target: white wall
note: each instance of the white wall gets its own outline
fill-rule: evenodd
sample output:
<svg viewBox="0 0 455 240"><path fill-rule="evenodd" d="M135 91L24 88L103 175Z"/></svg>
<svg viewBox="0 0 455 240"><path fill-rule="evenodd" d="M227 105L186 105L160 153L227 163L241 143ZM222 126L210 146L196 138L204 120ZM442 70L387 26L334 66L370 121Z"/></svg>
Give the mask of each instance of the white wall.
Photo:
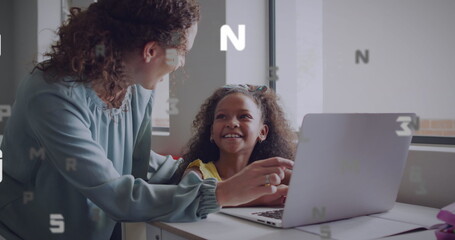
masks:
<svg viewBox="0 0 455 240"><path fill-rule="evenodd" d="M245 83L261 85L268 84L268 32L267 1L261 0L226 0L226 22L237 36L237 25L244 24L246 28L246 42L245 49L238 52L228 40L228 50L226 53L226 84Z"/></svg>
<svg viewBox="0 0 455 240"><path fill-rule="evenodd" d="M304 115L308 113L318 113L322 112L323 81L322 56L322 2L319 0L288 0L288 1L276 1L276 39L277 45L276 49L279 81L277 83L277 93L281 97L287 117L291 122L294 129L298 130Z"/></svg>
<svg viewBox="0 0 455 240"><path fill-rule="evenodd" d="M46 52L50 50L50 46L54 41L58 40L56 32L58 28L61 24L61 6L60 1L50 0L38 0L37 3L37 44L38 52L37 61L40 62L44 60L43 55Z"/></svg>
<svg viewBox="0 0 455 240"><path fill-rule="evenodd" d="M344 1L324 1L324 13L323 17L324 27L324 112L415 112L423 118L438 118L455 119L455 113L454 103L455 99L455 62L453 58L455 51L453 44L455 40L455 32L453 27L455 20L455 1L439 0L435 1L421 0L388 0L378 1L346 0ZM355 51L369 49L369 64L355 63Z"/></svg>
<svg viewBox="0 0 455 240"><path fill-rule="evenodd" d="M278 68L277 73L278 79L276 83L276 92L279 96L287 119L289 119L295 131L299 128L302 117L299 121L299 110L302 106L298 99L302 89L298 88L299 81L301 80L296 77L298 76L297 61L298 50L297 37L297 19L298 11L296 8L297 4L297 0L290 0L286 1L276 1L276 8L275 12L276 16L275 22L276 26L276 64Z"/></svg>

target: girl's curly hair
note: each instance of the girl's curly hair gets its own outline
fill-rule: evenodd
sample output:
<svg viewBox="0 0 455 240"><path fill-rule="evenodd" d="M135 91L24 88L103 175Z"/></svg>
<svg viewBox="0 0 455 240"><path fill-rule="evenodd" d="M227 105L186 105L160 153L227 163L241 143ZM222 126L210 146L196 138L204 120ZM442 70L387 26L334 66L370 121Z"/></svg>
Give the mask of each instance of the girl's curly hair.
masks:
<svg viewBox="0 0 455 240"><path fill-rule="evenodd" d="M109 107L120 107L123 98L115 95L120 92L126 92L127 87L133 84L125 64L125 58L128 53L138 52L150 41L157 41L162 48L175 48L180 52L185 52L187 43L186 30L199 20L199 6L196 0L101 0L90 5L86 12L76 8L71 9L71 15L68 21L61 26L58 31L59 39L44 56L51 58L45 62L36 64L35 68L46 72L46 81L57 82L64 76L72 76L70 81L95 84L103 90L100 97L110 100Z"/></svg>
<svg viewBox="0 0 455 240"><path fill-rule="evenodd" d="M295 145L296 135L290 126L281 107L278 103L278 98L276 94L265 86L239 85L228 85L218 89L204 102L194 120L192 126L192 135L182 155L183 160L171 180L174 183L178 183L187 167L194 160L201 159L204 163L215 162L219 159L219 149L216 144L210 141L211 131L212 125L214 121L215 110L219 101L228 95L238 93L251 97L261 110L263 123L267 125L269 130L266 139L262 142L256 144L250 157L249 164L255 161L272 157L281 157L289 159L294 159L296 144Z"/></svg>

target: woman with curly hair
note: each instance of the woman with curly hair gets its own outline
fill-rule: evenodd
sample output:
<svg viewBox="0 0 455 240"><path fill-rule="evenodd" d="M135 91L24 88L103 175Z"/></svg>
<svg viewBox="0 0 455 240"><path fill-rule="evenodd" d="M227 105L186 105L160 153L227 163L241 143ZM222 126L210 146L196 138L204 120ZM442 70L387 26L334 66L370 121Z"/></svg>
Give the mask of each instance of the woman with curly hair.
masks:
<svg viewBox="0 0 455 240"><path fill-rule="evenodd" d="M218 89L205 101L193 122L193 134L183 155L183 160L172 179L177 182L183 176L192 171L196 172L202 179L214 178L220 181L228 179L243 169L248 165L256 161L277 156L288 159L294 159L296 135L291 129L278 102L276 94L265 86L241 85L227 85ZM267 195L243 205L281 205L287 192L288 174L287 176L274 194ZM271 174L268 178L278 178L278 176Z"/></svg>
<svg viewBox="0 0 455 240"><path fill-rule="evenodd" d="M218 182L214 179L202 180L194 174L189 174L177 185L162 185L170 180L179 163L171 158L157 155L151 150L151 113L155 86L163 77L184 64L185 53L191 49L196 34L200 8L195 0L99 0L84 11L73 10L71 18L58 31L59 39L48 54L49 60L38 64L27 79L20 83L10 119L7 124L1 148L3 155L3 180L0 184L0 235L8 239L110 239L117 221L192 221L205 218L207 214L217 211L221 206L245 203L263 195L276 191L276 186L263 186L267 175L276 174L280 177L270 182L277 186L284 176L283 167L292 168L292 161L277 158L261 161L228 181Z"/></svg>

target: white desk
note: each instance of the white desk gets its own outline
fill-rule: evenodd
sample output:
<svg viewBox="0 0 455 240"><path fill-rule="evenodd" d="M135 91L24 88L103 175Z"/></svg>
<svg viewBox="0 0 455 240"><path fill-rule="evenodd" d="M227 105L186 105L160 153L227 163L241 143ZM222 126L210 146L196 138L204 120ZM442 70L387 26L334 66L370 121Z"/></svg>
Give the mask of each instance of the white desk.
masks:
<svg viewBox="0 0 455 240"><path fill-rule="evenodd" d="M268 226L244 220L219 213L209 214L207 219L198 222L184 223L172 223L154 222L149 224L165 231L183 237L180 239L217 239L221 240L244 239L259 239L263 240L288 239L295 239L322 240L319 236L293 229L281 229ZM160 239L165 240L167 233ZM147 235L148 239L152 239L155 240L155 238L151 238ZM151 233L149 228L147 233ZM168 238L172 240L177 238Z"/></svg>
<svg viewBox="0 0 455 240"><path fill-rule="evenodd" d="M294 239L305 240L329 240L323 237L296 229L284 229L276 228L240 219L220 213L214 214L209 214L207 219L196 222L184 223L168 223L162 222L140 223L127 224L128 227L124 228L124 240L163 240L202 239L230 239L257 239L266 240L283 239L290 240ZM436 239L434 232L436 230L425 230L416 232L398 235L382 239L390 240L427 240ZM435 216L439 210L437 209L408 205L400 208L412 216L418 218L417 212L424 213L424 215ZM421 210L416 211L416 207L421 208Z"/></svg>

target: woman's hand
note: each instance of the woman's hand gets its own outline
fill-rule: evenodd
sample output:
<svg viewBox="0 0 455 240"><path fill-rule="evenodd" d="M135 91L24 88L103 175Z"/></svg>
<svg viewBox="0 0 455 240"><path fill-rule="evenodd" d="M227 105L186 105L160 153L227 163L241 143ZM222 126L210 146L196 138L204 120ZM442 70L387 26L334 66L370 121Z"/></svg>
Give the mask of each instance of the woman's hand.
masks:
<svg viewBox="0 0 455 240"><path fill-rule="evenodd" d="M235 175L228 179L217 184L216 195L219 205L224 206L237 206L243 204L248 203L265 195L272 195L276 201L279 194L275 195L279 190L278 186L285 177L285 169L292 169L293 161L278 157L277 157L267 159L254 162ZM281 187L279 191L284 191Z"/></svg>

